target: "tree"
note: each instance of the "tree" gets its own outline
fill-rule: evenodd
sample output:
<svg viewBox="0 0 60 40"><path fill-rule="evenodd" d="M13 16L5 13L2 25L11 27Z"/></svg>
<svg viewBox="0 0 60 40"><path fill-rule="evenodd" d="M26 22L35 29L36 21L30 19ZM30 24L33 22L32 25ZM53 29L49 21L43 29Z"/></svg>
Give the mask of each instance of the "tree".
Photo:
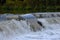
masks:
<svg viewBox="0 0 60 40"><path fill-rule="evenodd" d="M0 0L0 4L3 5L6 3L6 0Z"/></svg>

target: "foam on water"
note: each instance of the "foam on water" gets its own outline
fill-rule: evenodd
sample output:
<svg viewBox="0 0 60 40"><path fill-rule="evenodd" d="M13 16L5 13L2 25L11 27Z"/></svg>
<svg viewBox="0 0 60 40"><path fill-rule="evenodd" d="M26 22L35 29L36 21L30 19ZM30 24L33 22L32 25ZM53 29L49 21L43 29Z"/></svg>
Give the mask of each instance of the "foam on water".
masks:
<svg viewBox="0 0 60 40"><path fill-rule="evenodd" d="M6 36L7 37L13 35L11 36L15 35L18 35L31 32L30 27L30 26L26 24L26 21L20 21L13 20L9 21L4 21L0 23L0 34Z"/></svg>
<svg viewBox="0 0 60 40"><path fill-rule="evenodd" d="M54 23L49 23L49 21L46 20L50 20L50 19L37 19L42 22L45 28L43 30L35 32L32 32L30 27L30 24L27 24L27 22L22 20L21 21L18 21L13 19L13 20L9 20L9 21L2 21L2 22L0 22L0 40L60 40L60 22L58 22L59 20L57 19L57 21L58 23L54 22ZM54 19L51 19L51 20L54 20ZM54 24L55 23L55 24Z"/></svg>

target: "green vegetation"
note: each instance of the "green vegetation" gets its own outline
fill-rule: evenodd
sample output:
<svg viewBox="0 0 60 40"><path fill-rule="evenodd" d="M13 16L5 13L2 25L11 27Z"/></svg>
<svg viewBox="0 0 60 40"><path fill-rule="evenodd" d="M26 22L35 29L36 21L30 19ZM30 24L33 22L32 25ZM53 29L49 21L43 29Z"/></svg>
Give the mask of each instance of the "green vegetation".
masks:
<svg viewBox="0 0 60 40"><path fill-rule="evenodd" d="M38 12L60 12L60 0L6 0L6 3L5 1L3 2L0 1L0 13L25 13ZM3 3L3 4L2 5L2 3Z"/></svg>

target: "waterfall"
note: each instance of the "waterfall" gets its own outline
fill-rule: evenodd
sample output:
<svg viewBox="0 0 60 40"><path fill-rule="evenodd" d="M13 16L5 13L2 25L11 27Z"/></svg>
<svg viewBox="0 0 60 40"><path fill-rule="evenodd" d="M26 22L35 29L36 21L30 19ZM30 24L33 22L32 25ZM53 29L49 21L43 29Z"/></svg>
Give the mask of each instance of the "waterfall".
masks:
<svg viewBox="0 0 60 40"><path fill-rule="evenodd" d="M11 35L9 36L14 35L25 34L26 33L35 32L33 31L34 29L29 25L31 24L27 24L27 22L22 20L18 21L13 19L12 20L4 21L0 22L0 33L1 31L3 35L7 36ZM38 31L40 27L38 28L39 27L34 27L36 32L37 29ZM35 21L35 23L36 23L36 22ZM35 24L34 23L34 25L35 25Z"/></svg>
<svg viewBox="0 0 60 40"><path fill-rule="evenodd" d="M29 17L27 15L26 16L24 16L25 19L22 19L22 20L17 20L15 18L18 18L19 17L13 16L14 19L6 20L6 17L5 16L4 17L1 16L1 19L0 19L1 21L0 21L0 40L50 40L51 39L51 40L57 39L58 40L59 37L59 40L60 40L60 18L58 17L58 18L56 17L56 18L53 18L51 16L48 15L48 16L47 15L46 16L45 15L42 15L42 17L48 17L48 18L34 18L34 17L33 18L32 17L30 17L30 14ZM8 18L10 18L10 16L9 17L7 16ZM11 18L13 18L11 17ZM44 26L42 27L42 26ZM43 27L45 27L43 28ZM53 16L53 15L52 15ZM49 17L50 17L50 18ZM2 18L3 18L3 19ZM32 18L32 19L31 18ZM40 24L40 25L39 25ZM42 30L41 29L42 29Z"/></svg>
<svg viewBox="0 0 60 40"><path fill-rule="evenodd" d="M7 36L11 35L9 36L13 35L17 35L27 33L31 32L30 27L30 26L26 24L26 21L17 21L13 19L13 20L6 21L0 22L0 31L3 35Z"/></svg>

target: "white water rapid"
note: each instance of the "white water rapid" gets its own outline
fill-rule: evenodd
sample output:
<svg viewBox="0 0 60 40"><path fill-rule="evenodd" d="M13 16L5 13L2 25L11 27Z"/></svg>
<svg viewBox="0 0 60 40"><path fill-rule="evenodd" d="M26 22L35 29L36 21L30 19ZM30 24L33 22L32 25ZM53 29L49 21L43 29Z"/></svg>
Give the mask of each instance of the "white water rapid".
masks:
<svg viewBox="0 0 60 40"><path fill-rule="evenodd" d="M38 21L39 21L43 24L44 28L42 26L41 30L37 31L33 31L32 29L35 29L33 28L32 27L29 22L28 24L26 20L21 20L19 21L14 19L10 20L0 21L0 40L60 40L60 18L59 17L57 18L39 18ZM32 24L36 25L34 23L36 22L32 21L30 22L35 22ZM40 25L40 27L41 27L41 26ZM35 28L36 29L36 26Z"/></svg>

